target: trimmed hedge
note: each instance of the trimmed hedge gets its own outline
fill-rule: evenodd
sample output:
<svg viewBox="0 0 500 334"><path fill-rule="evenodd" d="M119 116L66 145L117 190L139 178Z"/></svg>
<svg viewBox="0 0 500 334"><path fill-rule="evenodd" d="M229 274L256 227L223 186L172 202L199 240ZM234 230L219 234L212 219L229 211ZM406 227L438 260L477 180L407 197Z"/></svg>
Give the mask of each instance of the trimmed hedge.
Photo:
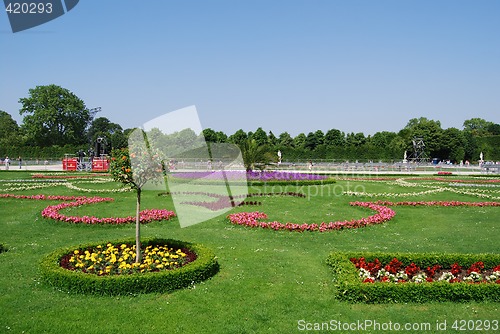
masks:
<svg viewBox="0 0 500 334"><path fill-rule="evenodd" d="M332 178L328 178L321 180L273 180L259 181L249 180L246 182L230 180L230 185L241 186L300 186L323 185L333 184L337 181ZM224 180L204 180L196 179L192 180L177 178L170 176L169 175L170 181L177 182L185 182L190 184L203 185L221 185L225 186L226 184Z"/></svg>
<svg viewBox="0 0 500 334"><path fill-rule="evenodd" d="M325 185L332 184L336 183L336 180L332 178L326 178L328 179L316 180L272 180L260 181L256 181L248 180L248 186L302 186L321 185Z"/></svg>
<svg viewBox="0 0 500 334"><path fill-rule="evenodd" d="M99 243L88 244L65 248L56 250L43 258L40 264L42 279L50 285L61 290L74 293L105 295L118 295L156 292L161 293L168 292L187 287L195 283L208 279L218 272L219 266L214 253L209 249L201 245L176 240L155 238L143 240L142 246L165 244L174 248L187 248L195 252L197 256L196 260L176 269L150 273L139 273L127 275L101 276L68 270L60 266L61 258L76 249L84 249L98 245ZM110 242L114 244L135 243L133 239Z"/></svg>
<svg viewBox="0 0 500 334"><path fill-rule="evenodd" d="M448 254L426 253L382 253L360 252L331 253L327 260L327 264L332 267L334 275L334 282L338 290L337 299L350 302L379 303L401 303L414 302L418 303L451 301L456 302L462 302L475 301L480 302L487 301L500 302L500 284L490 283L473 284L464 282L456 283L441 282L407 283L398 284L386 282L364 283L359 279L358 270L351 262L349 258L358 258L363 257L368 261L373 261L376 257L383 263L388 263L395 257L406 266L413 262L421 268L438 264L446 268L456 262L463 266L469 266L478 261L483 261L486 268L492 268L500 263L500 254Z"/></svg>

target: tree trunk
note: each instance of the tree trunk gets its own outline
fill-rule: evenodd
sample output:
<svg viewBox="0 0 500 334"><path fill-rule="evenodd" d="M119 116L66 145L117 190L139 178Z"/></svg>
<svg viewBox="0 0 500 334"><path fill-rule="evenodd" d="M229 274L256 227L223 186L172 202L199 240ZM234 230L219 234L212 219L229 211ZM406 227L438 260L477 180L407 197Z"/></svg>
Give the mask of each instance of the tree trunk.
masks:
<svg viewBox="0 0 500 334"><path fill-rule="evenodd" d="M140 237L140 212L141 192L141 188L137 189L137 193L136 214L136 261L134 262L138 263L141 262L142 258L141 246Z"/></svg>

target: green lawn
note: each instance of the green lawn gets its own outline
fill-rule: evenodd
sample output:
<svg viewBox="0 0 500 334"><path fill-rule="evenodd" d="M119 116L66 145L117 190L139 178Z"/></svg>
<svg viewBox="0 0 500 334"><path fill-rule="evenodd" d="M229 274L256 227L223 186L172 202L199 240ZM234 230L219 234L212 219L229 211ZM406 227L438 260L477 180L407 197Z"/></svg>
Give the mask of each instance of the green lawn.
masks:
<svg viewBox="0 0 500 334"><path fill-rule="evenodd" d="M247 228L230 224L224 215L194 226L181 229L177 219L143 225L141 232L144 237L162 237L200 243L213 249L220 264L220 272L209 280L169 294L151 294L112 297L68 294L40 283L38 263L44 255L59 247L91 242L111 241L134 236L135 226L96 226L74 225L42 219L40 211L56 201L40 201L0 198L0 243L5 244L9 251L0 254L0 308L0 333L298 333L308 325L333 321L345 323L372 320L381 324L394 323L430 324L436 332L436 322L447 322L447 332L456 332L450 328L455 320L500 320L500 303L448 303L368 305L343 303L336 300L332 274L325 261L331 251L354 251L476 253L500 253L500 208L393 207L397 215L387 223L355 230L301 233ZM380 193L384 192L401 193L424 191L426 187L402 187L384 182L342 181L323 187L288 187L288 191L303 191L309 198L282 197L255 198L264 205L239 207L232 211L262 211L268 214L270 220L301 223L317 223L365 217L374 213L368 209L348 206L351 200L438 200L489 201L485 198L448 192L434 193L426 196L374 198L342 196L340 190L355 186L367 192ZM121 216L134 215L135 193L85 193L58 186L41 189L8 192L19 194L75 195L113 197L115 201L63 211L71 215ZM152 191L143 195L144 208L174 208L170 199ZM0 180L31 179L31 173L2 171ZM94 189L117 188L115 183L88 185ZM499 196L500 188L491 187L490 196ZM4 181L0 186L0 195L6 187ZM252 192L264 189L252 186ZM435 184L422 180L422 184Z"/></svg>

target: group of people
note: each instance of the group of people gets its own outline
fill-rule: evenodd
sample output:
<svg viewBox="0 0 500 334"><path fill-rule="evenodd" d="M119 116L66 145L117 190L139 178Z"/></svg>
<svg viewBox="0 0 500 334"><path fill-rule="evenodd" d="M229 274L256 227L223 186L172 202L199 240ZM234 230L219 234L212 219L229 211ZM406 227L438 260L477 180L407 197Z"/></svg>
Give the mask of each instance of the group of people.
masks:
<svg viewBox="0 0 500 334"><path fill-rule="evenodd" d="M4 158L5 169L8 170L9 170L9 167L11 163L11 161L7 155L5 159ZM19 165L19 169L23 168L22 167L22 159L19 155L18 159Z"/></svg>

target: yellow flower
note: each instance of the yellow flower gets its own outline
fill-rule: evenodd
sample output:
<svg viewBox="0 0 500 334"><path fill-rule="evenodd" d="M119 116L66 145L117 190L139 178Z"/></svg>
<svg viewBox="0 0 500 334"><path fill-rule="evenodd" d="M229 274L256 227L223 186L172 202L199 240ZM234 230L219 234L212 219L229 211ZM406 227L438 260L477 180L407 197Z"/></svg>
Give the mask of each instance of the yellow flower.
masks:
<svg viewBox="0 0 500 334"><path fill-rule="evenodd" d="M79 254L79 250L74 250L74 254Z"/></svg>

